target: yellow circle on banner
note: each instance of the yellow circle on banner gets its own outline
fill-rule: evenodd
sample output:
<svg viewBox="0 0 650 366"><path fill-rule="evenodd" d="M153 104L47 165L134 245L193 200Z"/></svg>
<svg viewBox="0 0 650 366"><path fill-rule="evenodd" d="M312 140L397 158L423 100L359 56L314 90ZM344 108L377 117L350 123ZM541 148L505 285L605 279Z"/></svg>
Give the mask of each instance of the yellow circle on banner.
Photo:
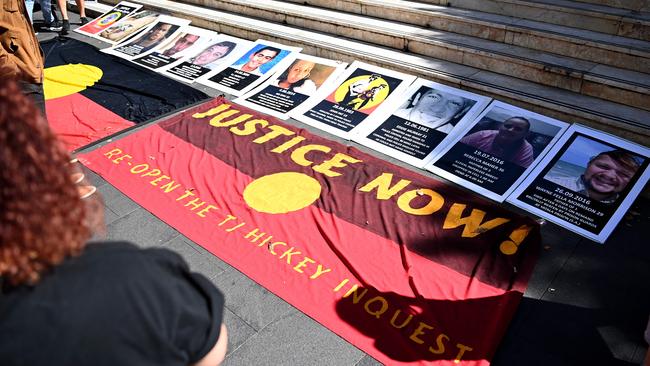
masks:
<svg viewBox="0 0 650 366"><path fill-rule="evenodd" d="M377 88L377 90L374 94L371 100L364 104L360 95L359 98L353 99L349 104L344 106L357 110L362 110L374 107L384 101L390 92L387 81L381 77L371 80L370 81L371 75L362 75L350 79L346 81L338 87L334 94L334 98L337 103L342 102L350 90L350 85L357 83L361 83L364 81L368 81L364 85L363 89L367 91L373 88Z"/></svg>
<svg viewBox="0 0 650 366"><path fill-rule="evenodd" d="M102 78L103 74L101 69L92 65L78 64L68 64L47 68L44 70L44 94L46 100L58 98L73 94L81 91L94 84Z"/></svg>
<svg viewBox="0 0 650 366"><path fill-rule="evenodd" d="M243 195L244 199L249 206L259 212L275 214L287 213L299 210L310 205L320 196L322 188L319 182L314 178L302 173L292 172L282 172L261 177L248 184L244 191Z"/></svg>

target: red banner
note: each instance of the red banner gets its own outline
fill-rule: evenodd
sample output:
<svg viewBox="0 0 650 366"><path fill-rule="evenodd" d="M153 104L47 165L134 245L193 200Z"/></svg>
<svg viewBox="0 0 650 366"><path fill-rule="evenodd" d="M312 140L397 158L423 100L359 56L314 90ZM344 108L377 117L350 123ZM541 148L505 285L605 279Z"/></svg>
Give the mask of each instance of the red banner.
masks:
<svg viewBox="0 0 650 366"><path fill-rule="evenodd" d="M341 145L219 98L149 127L80 157L82 162L155 215L282 298L382 362L389 364L442 364L488 365L525 289L537 252L540 231L533 221L453 187L380 160L351 147Z"/></svg>

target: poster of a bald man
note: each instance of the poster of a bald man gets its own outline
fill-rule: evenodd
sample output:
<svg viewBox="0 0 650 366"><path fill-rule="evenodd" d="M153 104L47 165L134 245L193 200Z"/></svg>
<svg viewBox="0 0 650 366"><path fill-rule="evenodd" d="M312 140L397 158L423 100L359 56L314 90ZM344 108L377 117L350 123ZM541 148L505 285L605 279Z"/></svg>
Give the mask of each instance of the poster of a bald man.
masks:
<svg viewBox="0 0 650 366"><path fill-rule="evenodd" d="M542 115L498 101L493 101L475 120L451 141L427 168L433 172L497 201L503 201L527 175L569 125Z"/></svg>
<svg viewBox="0 0 650 366"><path fill-rule="evenodd" d="M573 125L519 187L513 193L507 200L515 205L597 242L604 242L648 181L650 174L648 167L650 149L597 130L578 125Z"/></svg>

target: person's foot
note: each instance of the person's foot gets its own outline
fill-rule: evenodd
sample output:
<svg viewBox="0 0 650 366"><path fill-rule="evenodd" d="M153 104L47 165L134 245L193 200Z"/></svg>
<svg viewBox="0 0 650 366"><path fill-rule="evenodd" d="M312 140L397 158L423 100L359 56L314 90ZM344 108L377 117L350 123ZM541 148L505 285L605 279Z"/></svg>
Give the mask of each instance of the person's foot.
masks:
<svg viewBox="0 0 650 366"><path fill-rule="evenodd" d="M41 28L41 30L49 31L54 32L58 32L62 30L62 25L58 22L52 22L48 23L45 23Z"/></svg>
<svg viewBox="0 0 650 366"><path fill-rule="evenodd" d="M83 25L87 24L89 21L87 17L80 17L80 24Z"/></svg>
<svg viewBox="0 0 650 366"><path fill-rule="evenodd" d="M68 34L70 29L69 20L65 19L62 22L62 27L60 33L60 35L66 35Z"/></svg>

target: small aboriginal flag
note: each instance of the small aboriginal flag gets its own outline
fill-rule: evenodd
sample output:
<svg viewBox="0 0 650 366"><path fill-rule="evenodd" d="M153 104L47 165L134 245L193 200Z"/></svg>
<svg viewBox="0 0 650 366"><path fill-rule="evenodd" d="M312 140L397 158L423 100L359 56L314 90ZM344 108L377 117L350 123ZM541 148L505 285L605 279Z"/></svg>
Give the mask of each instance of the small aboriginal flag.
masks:
<svg viewBox="0 0 650 366"><path fill-rule="evenodd" d="M208 98L206 94L183 84L110 55L103 54L94 46L72 39L58 38L41 43L45 56L45 79L44 84L48 122L71 150L77 149L137 124L151 121Z"/></svg>

